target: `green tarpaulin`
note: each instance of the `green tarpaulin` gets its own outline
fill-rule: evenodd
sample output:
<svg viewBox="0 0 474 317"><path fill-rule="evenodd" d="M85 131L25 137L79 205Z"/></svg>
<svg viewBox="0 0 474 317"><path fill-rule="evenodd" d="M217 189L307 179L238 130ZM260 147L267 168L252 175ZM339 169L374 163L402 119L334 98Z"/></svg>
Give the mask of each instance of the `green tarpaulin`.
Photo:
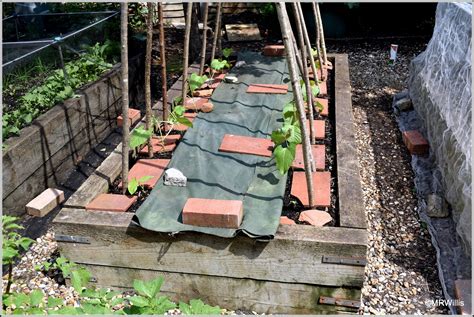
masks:
<svg viewBox="0 0 474 317"><path fill-rule="evenodd" d="M225 134L230 134L264 138L270 138L271 132L282 125L282 110L284 105L292 99L291 87L286 58L262 56L258 53L248 52L239 55L238 59L247 62L243 67L234 68L230 74L239 77L239 84L221 83L214 92L211 101L214 105L214 111L207 113L200 113L195 119L193 128L188 129L176 150L168 167L178 168L188 178L186 187L164 186L162 178L156 185L146 200L137 211L134 220L143 227L152 231L174 233L182 231L195 231L225 237L234 237L240 230L252 238L272 239L279 224L287 177L280 174L277 169L273 158L251 155L219 152L218 149ZM230 229L192 226L183 224L181 218L182 209L188 198L197 198L242 200L244 209L243 222L238 230ZM246 94L248 84L266 84L289 84L288 94Z"/></svg>

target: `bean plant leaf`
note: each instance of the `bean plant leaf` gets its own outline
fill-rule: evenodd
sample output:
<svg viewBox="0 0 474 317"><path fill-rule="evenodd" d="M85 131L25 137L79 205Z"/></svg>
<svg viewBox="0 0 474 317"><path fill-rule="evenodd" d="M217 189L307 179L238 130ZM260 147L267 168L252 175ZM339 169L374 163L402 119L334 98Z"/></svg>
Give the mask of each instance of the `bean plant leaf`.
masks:
<svg viewBox="0 0 474 317"><path fill-rule="evenodd" d="M151 136L153 132L152 129L148 130L147 130L143 127L138 127L132 131L130 138L130 148L133 149L137 148L145 144Z"/></svg>
<svg viewBox="0 0 474 317"><path fill-rule="evenodd" d="M129 180L128 187L128 192L132 195L134 195L136 193L139 184L137 179L135 178L133 178Z"/></svg>
<svg viewBox="0 0 474 317"><path fill-rule="evenodd" d="M188 80L190 90L193 92L197 89L201 87L205 82L208 78L206 75L200 76L196 73L192 73Z"/></svg>
<svg viewBox="0 0 474 317"><path fill-rule="evenodd" d="M296 149L294 144L289 144L286 146L282 145L278 145L274 150L274 154L276 162L277 168L282 175L284 175L288 171L292 164L295 157L295 155Z"/></svg>
<svg viewBox="0 0 474 317"><path fill-rule="evenodd" d="M138 183L141 184L142 184L153 178L155 176L151 176L147 175L145 176L144 176L138 179Z"/></svg>
<svg viewBox="0 0 474 317"><path fill-rule="evenodd" d="M182 117L177 119L177 122L191 128L193 127L193 123L187 118L186 117Z"/></svg>
<svg viewBox="0 0 474 317"><path fill-rule="evenodd" d="M226 59L233 53L233 49L231 48L225 48L222 50L222 54Z"/></svg>
<svg viewBox="0 0 474 317"><path fill-rule="evenodd" d="M226 60L222 60L214 59L211 63L211 68L216 71L220 71L221 70L226 66L227 62Z"/></svg>

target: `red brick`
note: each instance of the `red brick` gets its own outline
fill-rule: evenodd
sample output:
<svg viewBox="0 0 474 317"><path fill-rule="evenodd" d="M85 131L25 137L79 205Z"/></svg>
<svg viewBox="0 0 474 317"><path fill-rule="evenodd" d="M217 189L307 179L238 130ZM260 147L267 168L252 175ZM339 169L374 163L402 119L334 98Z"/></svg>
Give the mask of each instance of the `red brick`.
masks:
<svg viewBox="0 0 474 317"><path fill-rule="evenodd" d="M280 219L280 225L294 225L297 223L291 219L285 216L281 216Z"/></svg>
<svg viewBox="0 0 474 317"><path fill-rule="evenodd" d="M220 83L225 79L223 78L227 75L225 73L221 73L223 74L220 74L215 77L214 76L213 83L207 86L209 87L207 88L216 89Z"/></svg>
<svg viewBox="0 0 474 317"><path fill-rule="evenodd" d="M312 145L313 160L315 161L316 169L319 170L325 170L325 145ZM304 171L303 149L301 144L298 144L296 150L296 155L294 160L291 166L295 169L303 169Z"/></svg>
<svg viewBox="0 0 474 317"><path fill-rule="evenodd" d="M285 49L284 45L266 45L263 49L263 55L266 56L284 56L285 54Z"/></svg>
<svg viewBox="0 0 474 317"><path fill-rule="evenodd" d="M186 98L186 100L184 104L185 109L187 110L200 111L203 104L209 102L209 98L199 97L194 97L192 98Z"/></svg>
<svg viewBox="0 0 474 317"><path fill-rule="evenodd" d="M329 109L328 100L323 98L314 98L315 104L316 106L316 102L318 102L322 104L323 108L324 109L320 112L321 116L327 117L329 112Z"/></svg>
<svg viewBox="0 0 474 317"><path fill-rule="evenodd" d="M250 84L247 90L247 93L258 93L277 94L286 94L288 90L288 85L265 84L264 84Z"/></svg>
<svg viewBox="0 0 474 317"><path fill-rule="evenodd" d="M124 195L112 194L101 194L91 202L85 206L87 211L107 211L122 212L126 212L137 200L136 196L129 197Z"/></svg>
<svg viewBox="0 0 474 317"><path fill-rule="evenodd" d="M324 75L324 78L327 78L328 73L326 67L325 69L324 66L321 74L321 69L318 69L318 79L320 79L322 78L322 74ZM314 80L314 76L312 70L312 68L309 68L308 70L309 74L309 78L312 80Z"/></svg>
<svg viewBox="0 0 474 317"><path fill-rule="evenodd" d="M188 198L183 208L182 219L184 224L207 227L232 228L238 229L243 219L243 203L239 200L222 200L212 199Z"/></svg>
<svg viewBox="0 0 474 317"><path fill-rule="evenodd" d="M141 114L139 110L131 108L130 107L128 111L129 119L129 127L133 126L136 122L140 120L141 116ZM117 119L117 125L121 128L123 123L123 119L122 115L119 115Z"/></svg>
<svg viewBox="0 0 474 317"><path fill-rule="evenodd" d="M180 123L173 125L173 130L182 132L186 131L189 127L183 124L178 124ZM184 116L185 117L192 122L194 122L193 121L197 115L197 113L185 113ZM171 125L172 124L167 124L167 129L170 129Z"/></svg>
<svg viewBox="0 0 474 317"><path fill-rule="evenodd" d="M318 96L327 96L327 83L326 81L323 81L319 82L319 88L320 90Z"/></svg>
<svg viewBox="0 0 474 317"><path fill-rule="evenodd" d="M330 185L330 181L331 177L330 172L312 172L315 206L312 207L329 207L331 200ZM305 207L309 207L309 200L305 172L294 172L293 175L291 193L294 197L298 198Z"/></svg>
<svg viewBox="0 0 474 317"><path fill-rule="evenodd" d="M44 190L41 194L37 196L26 205L26 210L28 214L37 217L42 217L46 215L56 207L63 202L65 198L64 196L64 192L58 189L53 188L49 188Z"/></svg>
<svg viewBox="0 0 474 317"><path fill-rule="evenodd" d="M321 227L330 222L333 220L330 214L324 211L318 210L308 210L301 212L298 220L302 222L306 222L314 226Z"/></svg>
<svg viewBox="0 0 474 317"><path fill-rule="evenodd" d="M462 315L472 315L472 279L459 279L454 281L454 286L455 298L460 301L463 301L464 306L458 306L458 313Z"/></svg>
<svg viewBox="0 0 474 317"><path fill-rule="evenodd" d="M208 113L213 111L214 107L214 105L210 102L206 102L208 103L204 103L201 107L201 111L205 113Z"/></svg>
<svg viewBox="0 0 474 317"><path fill-rule="evenodd" d="M214 90L215 89L201 89L203 90L198 90L194 91L193 96L196 97L211 97Z"/></svg>
<svg viewBox="0 0 474 317"><path fill-rule="evenodd" d="M169 163L171 159L141 159L136 162L134 166L130 169L128 177L129 181L134 178L139 179L145 176L154 176L142 184L141 185L147 188L153 188L162 175L165 169ZM120 188L122 186L122 182L119 185Z"/></svg>
<svg viewBox="0 0 474 317"><path fill-rule="evenodd" d="M418 130L411 130L402 132L403 140L410 153L414 155L427 155L429 152L429 145L427 141Z"/></svg>
<svg viewBox="0 0 474 317"><path fill-rule="evenodd" d="M259 138L244 136L226 134L222 140L222 141L218 151L225 152L256 155L260 156L271 157L273 148L273 142L269 139Z"/></svg>
<svg viewBox="0 0 474 317"><path fill-rule="evenodd" d="M165 153L173 151L176 147L176 141L173 143L169 143L170 141L169 139L164 142L162 142L163 137L158 137L154 136L151 141L152 145L153 153ZM147 155L148 153L148 144L139 151L139 154L143 155Z"/></svg>
<svg viewBox="0 0 474 317"><path fill-rule="evenodd" d="M313 120L313 129L314 135L316 140L324 140L325 136L325 120ZM309 132L309 120L306 121L306 126L308 130L308 134Z"/></svg>

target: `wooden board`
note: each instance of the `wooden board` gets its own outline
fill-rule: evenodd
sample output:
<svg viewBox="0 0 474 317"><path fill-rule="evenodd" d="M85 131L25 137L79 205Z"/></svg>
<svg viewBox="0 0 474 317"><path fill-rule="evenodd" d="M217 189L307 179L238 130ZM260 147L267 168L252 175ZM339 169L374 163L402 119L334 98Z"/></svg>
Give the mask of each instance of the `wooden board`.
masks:
<svg viewBox="0 0 474 317"><path fill-rule="evenodd" d="M334 59L335 87L336 143L337 169L340 222L340 226L344 227L359 228L367 228L365 209L361 187L359 163L355 140L351 95L351 88L349 74L348 56L345 54L337 54L328 56Z"/></svg>
<svg viewBox="0 0 474 317"><path fill-rule="evenodd" d="M230 42L241 41L257 41L261 40L260 32L257 24L226 24L225 26L227 37Z"/></svg>
<svg viewBox="0 0 474 317"><path fill-rule="evenodd" d="M164 282L161 289L162 293L170 297L174 301L188 301L195 298L199 298L210 305L218 305L223 308L235 310L241 308L267 314L341 314L353 313L357 310L339 306L319 304L319 296L325 296L356 300L360 300L360 290L352 288L324 287L315 285L275 282L200 275L174 273L155 270L142 270L102 266L85 266L91 271L92 275L97 281L97 285L121 290L130 289L134 279L149 280L159 277L164 277Z"/></svg>
<svg viewBox="0 0 474 317"><path fill-rule="evenodd" d="M249 278L272 281L303 283L333 286L361 286L363 282L364 266L338 265L322 262L323 256L365 257L366 249L366 231L357 229L329 227L318 228L310 226L280 226L274 239L268 242L260 242L244 236L231 239L191 232L182 233L172 237L168 235L147 231L130 223L133 214L122 214L102 212L88 212L83 209L70 209L64 208L54 220L55 232L62 234L87 237L91 244L76 244L60 243L61 252L71 260L80 263L154 270L158 269L169 272L198 274L239 278Z"/></svg>

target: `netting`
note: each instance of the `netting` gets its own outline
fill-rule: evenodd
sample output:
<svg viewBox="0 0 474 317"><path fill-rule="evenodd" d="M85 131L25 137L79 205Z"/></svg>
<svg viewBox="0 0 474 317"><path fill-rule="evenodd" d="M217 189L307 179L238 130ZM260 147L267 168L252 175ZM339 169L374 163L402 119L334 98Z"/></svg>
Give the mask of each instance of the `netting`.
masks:
<svg viewBox="0 0 474 317"><path fill-rule="evenodd" d="M409 93L422 124L425 135L429 141L432 154L438 168L431 190L436 193L443 193L446 199L452 207L452 213L456 228L466 250L471 250L471 129L471 108L472 104L471 87L471 34L472 4L466 3L438 3L436 15L436 22L433 35L425 51L414 59L411 64L409 87Z"/></svg>

